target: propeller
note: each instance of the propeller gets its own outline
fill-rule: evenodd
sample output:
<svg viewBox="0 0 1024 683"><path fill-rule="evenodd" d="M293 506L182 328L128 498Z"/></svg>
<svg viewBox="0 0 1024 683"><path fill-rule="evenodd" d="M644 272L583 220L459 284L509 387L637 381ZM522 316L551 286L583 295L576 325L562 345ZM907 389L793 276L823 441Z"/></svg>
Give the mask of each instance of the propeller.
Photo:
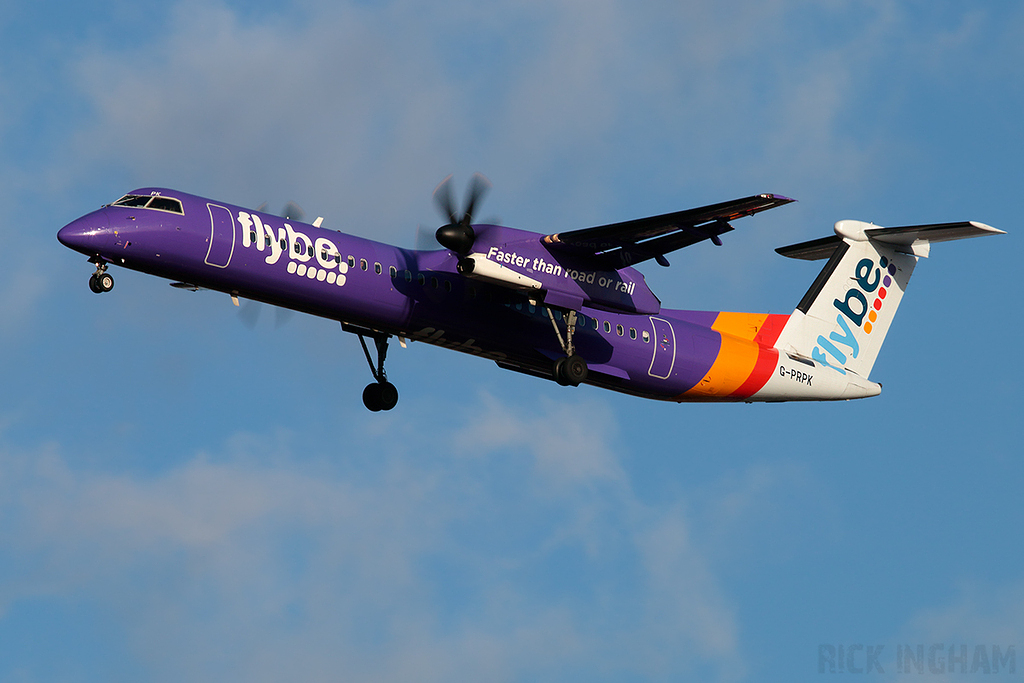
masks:
<svg viewBox="0 0 1024 683"><path fill-rule="evenodd" d="M440 249L441 246L436 239L434 230L424 227L421 223L417 227L415 245L415 249L419 251L428 251Z"/></svg>
<svg viewBox="0 0 1024 683"><path fill-rule="evenodd" d="M238 315L242 323L250 330L255 328L260 318L261 313L264 307L263 303L246 298L240 305ZM277 215L283 219L305 222L305 214L302 208L293 201L288 201ZM294 311L284 308L275 306L274 325L275 329L282 327L293 317ZM260 212L266 212L269 202L264 202L255 211ZM179 282L172 285L178 286Z"/></svg>
<svg viewBox="0 0 1024 683"><path fill-rule="evenodd" d="M449 223L438 228L435 234L436 241L460 256L466 256L472 248L476 236L472 226L473 212L492 184L481 174L477 173L472 176L467 191L464 211L460 216L455 205L451 188L452 174L442 180L433 193L434 201Z"/></svg>
<svg viewBox="0 0 1024 683"><path fill-rule="evenodd" d="M282 209L277 215L282 218L288 220L295 220L299 222L304 222L305 216L304 210L294 201L288 201ZM264 201L254 210L261 213L266 212L268 207L268 202Z"/></svg>
<svg viewBox="0 0 1024 683"><path fill-rule="evenodd" d="M265 306L263 303L249 299L244 299L240 306L238 316L245 327L251 330L255 328L261 316L262 311ZM294 314L293 310L275 306L274 321L274 329L279 329L290 321Z"/></svg>
<svg viewBox="0 0 1024 683"><path fill-rule="evenodd" d="M292 201L288 201L285 205L279 215L286 220L294 220L298 222L305 222L305 212L299 205Z"/></svg>

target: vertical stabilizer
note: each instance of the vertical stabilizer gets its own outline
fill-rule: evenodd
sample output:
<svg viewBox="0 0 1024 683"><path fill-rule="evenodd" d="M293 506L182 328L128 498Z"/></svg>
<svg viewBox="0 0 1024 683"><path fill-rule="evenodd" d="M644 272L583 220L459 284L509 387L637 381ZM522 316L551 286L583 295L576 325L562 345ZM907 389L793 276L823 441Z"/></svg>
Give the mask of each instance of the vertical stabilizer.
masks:
<svg viewBox="0 0 1024 683"><path fill-rule="evenodd" d="M828 257L828 261L790 318L776 343L776 348L792 356L811 360L830 367L843 374L850 372L864 378L868 378L919 258L928 256L931 243L1003 232L979 223L956 223L895 228L884 228L857 221L841 221L835 225L836 236L777 249L780 254L791 257L812 260Z"/></svg>

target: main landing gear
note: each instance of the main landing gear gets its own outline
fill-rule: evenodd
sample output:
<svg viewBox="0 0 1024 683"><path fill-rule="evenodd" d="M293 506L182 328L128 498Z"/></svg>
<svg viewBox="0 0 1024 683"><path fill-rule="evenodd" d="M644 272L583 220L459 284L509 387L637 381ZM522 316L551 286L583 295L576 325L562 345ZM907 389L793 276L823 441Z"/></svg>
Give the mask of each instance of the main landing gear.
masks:
<svg viewBox="0 0 1024 683"><path fill-rule="evenodd" d="M89 286L92 292L99 294L111 291L114 286L114 281L113 276L106 272L108 267L106 263L95 259L96 271L89 279Z"/></svg>
<svg viewBox="0 0 1024 683"><path fill-rule="evenodd" d="M343 330L355 333L358 336L375 382L366 386L362 395L364 405L370 410L374 412L391 410L397 405L399 397L397 388L387 380L386 371L384 367L390 335L361 328L354 328L343 324ZM365 340L367 336L373 339L377 353L377 364L374 363Z"/></svg>
<svg viewBox="0 0 1024 683"><path fill-rule="evenodd" d="M562 386L576 386L585 381L588 373L588 367L584 358L575 352L574 342L573 338L577 320L577 312L571 309L564 317L566 324L566 335L563 337L553 314L550 308L546 308L549 317L561 347L566 356L555 361L553 368L554 379Z"/></svg>

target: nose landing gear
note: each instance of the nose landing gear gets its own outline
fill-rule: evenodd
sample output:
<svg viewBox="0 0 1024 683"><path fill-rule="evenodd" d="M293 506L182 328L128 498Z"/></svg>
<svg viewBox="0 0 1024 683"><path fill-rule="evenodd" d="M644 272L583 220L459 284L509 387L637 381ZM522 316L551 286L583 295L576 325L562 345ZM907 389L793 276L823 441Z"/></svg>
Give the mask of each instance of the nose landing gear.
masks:
<svg viewBox="0 0 1024 683"><path fill-rule="evenodd" d="M89 279L89 284L90 290L97 294L111 291L114 286L114 281L113 276L106 272L108 267L106 263L98 260L93 261L96 265L96 271Z"/></svg>

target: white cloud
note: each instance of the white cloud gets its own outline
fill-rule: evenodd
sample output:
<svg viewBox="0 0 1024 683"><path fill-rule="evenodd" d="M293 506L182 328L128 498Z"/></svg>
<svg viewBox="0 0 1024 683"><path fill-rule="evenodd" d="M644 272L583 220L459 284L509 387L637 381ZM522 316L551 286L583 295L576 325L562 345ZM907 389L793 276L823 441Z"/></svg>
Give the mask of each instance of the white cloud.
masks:
<svg viewBox="0 0 1024 683"><path fill-rule="evenodd" d="M0 274L0 348L31 337L32 333L31 326L36 322L35 315L47 288L48 280L41 265L44 261L39 259L32 248L23 248L18 259L10 270L6 269ZM22 244L22 240L17 240L15 244Z"/></svg>
<svg viewBox="0 0 1024 683"><path fill-rule="evenodd" d="M586 486L597 483L609 483L621 486L626 485L625 476L609 443L615 438L614 421L606 405L598 402L568 405L542 398L527 410L512 409L486 392L481 397L482 414L475 416L470 425L459 433L455 440L457 447L466 454L487 455L499 449L518 455L528 453L533 456L536 468L541 477L562 487Z"/></svg>
<svg viewBox="0 0 1024 683"><path fill-rule="evenodd" d="M914 614L896 635L897 639L887 656L892 660L897 660L897 647L907 647L915 654L913 662L908 660L902 672L895 664L885 670L892 680L902 680L906 673L916 673L919 665L931 680L944 681L963 680L965 674L972 675L996 674L1005 677L1020 673L1023 662L1019 659L1024 641L1024 581L1018 580L999 584L991 583L965 582L942 604L920 610ZM966 659L950 665L948 660L951 650L954 657ZM924 661L916 660L917 648L922 647ZM1001 661L994 661L997 655Z"/></svg>
<svg viewBox="0 0 1024 683"><path fill-rule="evenodd" d="M637 205L637 186L648 185L678 200L707 197L706 185L745 185L751 178L768 176L848 186L862 178L873 150L860 149L839 115L857 104L857 83L848 78L852 68L878 69L856 36L808 60L814 50L786 20L801 4L777 3L753 9L741 2L710 10L695 3L647 11L612 0L589 4L568 0L552 4L501 4L478 8L400 3L376 7L307 5L308 22L243 18L222 4L181 3L165 36L127 51L94 50L78 67L79 83L94 105L96 120L82 131L79 148L84 158L116 158L145 182L186 181L195 192L226 193L239 202L298 198L311 211L333 217L336 227L400 239L416 221L436 221L428 196L434 183L449 172L486 171L498 184L490 205L513 224L539 229L620 219L615 204Z"/></svg>
<svg viewBox="0 0 1024 683"><path fill-rule="evenodd" d="M1000 644L1004 652L1009 644L1024 648L1024 582L1017 581L1001 584L963 583L949 601L944 604L921 610L911 618L903 630L908 642L989 644Z"/></svg>
<svg viewBox="0 0 1024 683"><path fill-rule="evenodd" d="M0 607L5 611L28 600L95 604L97 628L131 634L125 645L157 679L277 680L286 675L323 681L344 671L348 680L446 680L465 676L495 680L543 679L569 669L597 679L637 675L670 678L684 671L709 671L713 678L732 679L741 668L735 618L703 549L693 544L689 519L678 504L649 505L635 498L618 456L615 419L601 403L514 407L487 396L451 432L434 435L437 442L457 444L456 454L414 452L373 434L375 469L367 470L295 454L283 441L239 434L217 455L204 455L152 475L74 469L54 446L30 453L0 452ZM590 414L592 423L569 419Z"/></svg>

